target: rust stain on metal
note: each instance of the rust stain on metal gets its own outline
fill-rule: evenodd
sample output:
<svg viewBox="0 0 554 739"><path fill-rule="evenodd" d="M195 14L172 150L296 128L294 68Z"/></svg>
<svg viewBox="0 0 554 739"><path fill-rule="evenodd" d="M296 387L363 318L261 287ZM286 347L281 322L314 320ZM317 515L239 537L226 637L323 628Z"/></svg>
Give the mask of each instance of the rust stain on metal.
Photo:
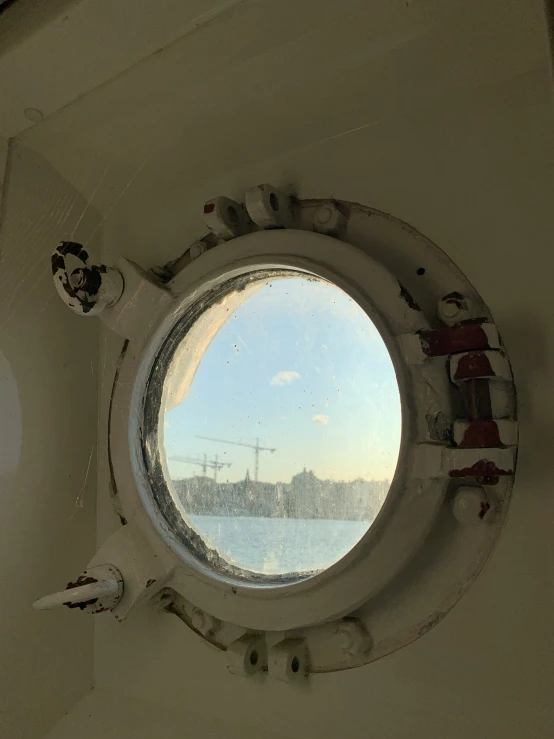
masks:
<svg viewBox="0 0 554 739"><path fill-rule="evenodd" d="M73 255L86 265L89 255L82 245L76 242L68 241L62 241L51 258L51 267L53 276L60 282L63 289L69 297L79 302L85 314L91 311L95 304L88 298L97 294L102 282L102 274L106 272L106 265L97 265L87 266L73 270L73 276L78 276L78 285L71 284L65 261L66 255Z"/></svg>
<svg viewBox="0 0 554 739"><path fill-rule="evenodd" d="M176 615L184 621L186 613L180 609L174 601L172 601L164 607L164 610L169 613Z"/></svg>
<svg viewBox="0 0 554 739"><path fill-rule="evenodd" d="M401 282L399 282L400 292L400 296L406 303L413 310L421 312L421 308Z"/></svg>
<svg viewBox="0 0 554 739"><path fill-rule="evenodd" d="M99 579L83 574L78 577L76 581L67 583L66 589L70 589L89 584L97 583ZM98 601L98 598L88 600L76 603L68 602L64 602L64 605L71 609L78 608L83 611L87 606L92 605Z"/></svg>
<svg viewBox="0 0 554 739"><path fill-rule="evenodd" d="M504 446L501 441L497 423L493 420L474 420L469 423L459 447L464 448L503 448Z"/></svg>
<svg viewBox="0 0 554 739"><path fill-rule="evenodd" d="M449 327L445 327L419 332L423 352L430 357L445 356L466 351L489 349L489 340L481 324L475 323L464 323Z"/></svg>
<svg viewBox="0 0 554 739"><path fill-rule="evenodd" d="M72 589L80 586L99 582L98 579L90 576L80 575L76 582L69 582L66 587L66 589Z"/></svg>
<svg viewBox="0 0 554 739"><path fill-rule="evenodd" d="M492 368L490 361L484 351L471 351L459 359L454 379L458 381L461 380L490 377L494 377L495 373Z"/></svg>
<svg viewBox="0 0 554 739"><path fill-rule="evenodd" d="M147 589L149 587L156 582L156 579L149 579L146 584Z"/></svg>
<svg viewBox="0 0 554 739"><path fill-rule="evenodd" d="M87 601L77 602L79 603L64 602L63 606L64 605L71 609L75 608L79 608L80 610L84 610L87 606L92 605L98 601L98 597ZM106 609L101 609L104 610Z"/></svg>
<svg viewBox="0 0 554 739"><path fill-rule="evenodd" d="M491 507L489 503L485 501L481 501L481 509L478 515L479 519L483 520L485 516L490 509L490 507Z"/></svg>

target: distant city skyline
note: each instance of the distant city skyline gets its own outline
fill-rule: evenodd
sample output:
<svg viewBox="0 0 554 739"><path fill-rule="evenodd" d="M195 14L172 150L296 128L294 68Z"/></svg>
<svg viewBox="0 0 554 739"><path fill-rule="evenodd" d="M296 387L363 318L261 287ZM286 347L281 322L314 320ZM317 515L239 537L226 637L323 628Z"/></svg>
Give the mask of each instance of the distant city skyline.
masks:
<svg viewBox="0 0 554 739"><path fill-rule="evenodd" d="M260 481L256 483L247 474L244 480L236 482L216 482L207 476L199 476L172 480L173 490L188 516L200 515L232 517L299 518L326 520L347 520L372 522L377 515L388 493L390 485L388 480L368 481L360 479L351 482L320 480L312 471L304 470L287 482L269 483Z"/></svg>
<svg viewBox="0 0 554 739"><path fill-rule="evenodd" d="M375 326L356 302L333 284L301 278L285 278L263 286L232 314L210 342L185 399L165 414L164 437L167 456L200 457L204 454L232 464L219 472L218 482L243 480L247 471L254 477L254 449L198 439L199 435L235 442L256 443L276 449L275 453L260 451L260 480L269 483L290 480L305 468L314 471L318 478L339 481L393 479L399 449L401 421L399 392L390 356ZM168 465L171 477L192 477L196 466L169 460Z"/></svg>
<svg viewBox="0 0 554 739"><path fill-rule="evenodd" d="M199 458L193 463L182 463L183 468L188 468L188 471L183 474L172 475L171 480L188 480L197 477L205 477L214 481L214 472L212 466L216 458L207 456L207 471L205 475L202 469L203 464L203 460ZM217 475L217 483L239 482L244 481L248 478L252 482L254 481L252 469L247 467L243 476L237 480L227 480L228 475L224 472ZM281 479L274 481L270 481L264 480L260 475L259 484L286 484L290 483L292 479L300 474L308 472L310 473L314 472L305 466L293 474L290 479ZM378 482L391 481L389 477L381 478L375 478L367 479L358 477L351 480L331 480L334 482L341 482L350 483L358 480L362 480L368 482ZM331 478L317 478L326 481ZM218 460L223 459L218 454ZM176 467L181 466L180 462Z"/></svg>

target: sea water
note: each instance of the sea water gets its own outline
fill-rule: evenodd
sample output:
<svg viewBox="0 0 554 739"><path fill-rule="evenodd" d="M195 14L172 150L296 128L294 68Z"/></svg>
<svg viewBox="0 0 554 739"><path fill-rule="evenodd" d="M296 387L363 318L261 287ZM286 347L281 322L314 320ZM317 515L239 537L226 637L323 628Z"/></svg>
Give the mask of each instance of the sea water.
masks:
<svg viewBox="0 0 554 739"><path fill-rule="evenodd" d="M275 574L321 570L330 566L340 559L356 544L369 528L370 523L355 521L281 518L244 517L193 515L189 517L195 528L210 547L217 549L222 556L233 564L258 573Z"/></svg>

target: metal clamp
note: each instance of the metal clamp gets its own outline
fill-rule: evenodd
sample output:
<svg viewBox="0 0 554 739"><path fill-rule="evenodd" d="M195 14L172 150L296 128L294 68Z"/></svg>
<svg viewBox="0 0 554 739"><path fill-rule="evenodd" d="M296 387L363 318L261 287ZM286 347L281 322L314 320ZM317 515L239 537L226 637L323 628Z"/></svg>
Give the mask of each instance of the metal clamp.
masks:
<svg viewBox="0 0 554 739"><path fill-rule="evenodd" d="M51 261L54 283L61 298L74 312L80 315L92 316L97 315L106 307L114 305L122 295L124 287L123 277L118 270L104 265L88 265L89 254L80 243L68 241L63 241L53 253Z"/></svg>

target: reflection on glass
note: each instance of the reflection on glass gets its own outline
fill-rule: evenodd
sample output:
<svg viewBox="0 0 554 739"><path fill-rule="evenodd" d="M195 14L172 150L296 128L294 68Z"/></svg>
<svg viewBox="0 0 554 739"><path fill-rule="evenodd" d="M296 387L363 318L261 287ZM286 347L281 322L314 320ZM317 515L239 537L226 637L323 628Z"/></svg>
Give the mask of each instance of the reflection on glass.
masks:
<svg viewBox="0 0 554 739"><path fill-rule="evenodd" d="M175 353L166 379L160 432L169 489L182 515L207 544L233 565L254 573L304 575L323 570L342 558L364 535L383 505L396 465L399 450L401 421L399 392L390 356L375 326L357 303L335 285L297 273L264 280L210 308Z"/></svg>

